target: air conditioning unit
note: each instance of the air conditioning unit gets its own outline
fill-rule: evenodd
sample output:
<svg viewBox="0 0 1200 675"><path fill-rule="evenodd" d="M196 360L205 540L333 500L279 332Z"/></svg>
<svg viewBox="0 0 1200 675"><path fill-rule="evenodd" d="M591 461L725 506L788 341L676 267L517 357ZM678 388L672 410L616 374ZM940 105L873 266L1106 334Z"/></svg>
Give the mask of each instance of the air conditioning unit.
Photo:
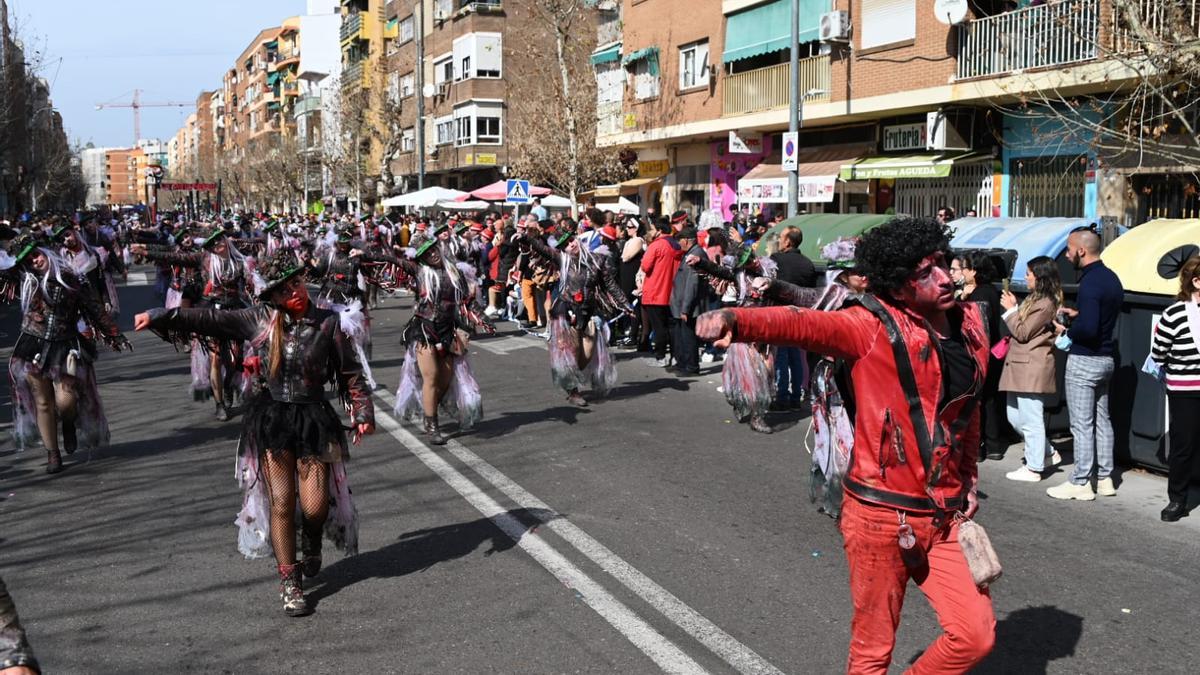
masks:
<svg viewBox="0 0 1200 675"><path fill-rule="evenodd" d="M833 41L843 41L849 39L850 29L850 24L848 12L844 11L832 11L821 15L819 23L819 40L824 42Z"/></svg>
<svg viewBox="0 0 1200 675"><path fill-rule="evenodd" d="M927 149L941 151L964 151L971 150L973 143L975 114L973 109L946 109L927 113L926 129L927 133Z"/></svg>

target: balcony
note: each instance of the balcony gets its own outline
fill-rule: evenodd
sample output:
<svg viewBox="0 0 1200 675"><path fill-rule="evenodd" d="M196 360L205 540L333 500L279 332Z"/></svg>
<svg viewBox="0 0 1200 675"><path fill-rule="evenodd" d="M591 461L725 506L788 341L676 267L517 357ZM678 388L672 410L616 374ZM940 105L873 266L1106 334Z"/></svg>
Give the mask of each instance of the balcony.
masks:
<svg viewBox="0 0 1200 675"><path fill-rule="evenodd" d="M1063 0L975 20L959 26L957 80L1003 75L1037 69L1058 67L1094 60L1099 54L1101 0Z"/></svg>
<svg viewBox="0 0 1200 675"><path fill-rule="evenodd" d="M341 75L341 87L346 88L354 87L367 89L371 87L371 70L368 66L368 60L364 59L344 68Z"/></svg>
<svg viewBox="0 0 1200 675"><path fill-rule="evenodd" d="M597 30L597 45L599 46L623 40L623 25L618 12L601 12Z"/></svg>
<svg viewBox="0 0 1200 675"><path fill-rule="evenodd" d="M340 39L342 43L357 39L367 40L369 37L366 33L366 26L364 21L362 12L354 12L344 16L342 22L340 29Z"/></svg>
<svg viewBox="0 0 1200 675"><path fill-rule="evenodd" d="M723 86L723 116L732 116L787 108L790 103L790 64L785 63L725 76ZM804 96L805 102L821 102L829 100L831 87L831 67L829 56L818 56L799 60L800 88L801 92L819 92Z"/></svg>
<svg viewBox="0 0 1200 675"><path fill-rule="evenodd" d="M293 110L294 116L299 117L311 113L319 112L321 109L321 98L317 96L307 96L297 101Z"/></svg>
<svg viewBox="0 0 1200 675"><path fill-rule="evenodd" d="M620 134L624 132L623 123L624 113L622 103L619 101L615 102L597 104L597 128L596 132L598 137L610 136Z"/></svg>
<svg viewBox="0 0 1200 675"><path fill-rule="evenodd" d="M286 82L282 83L281 90L284 97L294 97L299 95L299 83L294 81L290 82Z"/></svg>
<svg viewBox="0 0 1200 675"><path fill-rule="evenodd" d="M1172 42L1188 42L1196 40L1200 33L1200 0L1176 0L1172 3L1161 0L1135 0L1126 7L1144 27L1143 35L1161 36L1165 38L1174 34L1178 38L1170 38ZM1145 41L1128 27L1129 21L1122 22L1118 21L1112 32L1113 48L1117 53L1130 53L1140 51L1146 47ZM1166 42L1164 38L1154 42Z"/></svg>

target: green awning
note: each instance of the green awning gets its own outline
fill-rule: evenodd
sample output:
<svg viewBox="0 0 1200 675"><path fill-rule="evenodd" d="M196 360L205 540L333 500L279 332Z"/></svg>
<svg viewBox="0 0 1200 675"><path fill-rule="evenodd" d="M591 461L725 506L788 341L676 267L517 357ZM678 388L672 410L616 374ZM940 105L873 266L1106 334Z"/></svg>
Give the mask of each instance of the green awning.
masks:
<svg viewBox="0 0 1200 675"><path fill-rule="evenodd" d="M269 50L273 50L278 48L278 40L273 40L265 43L264 46Z"/></svg>
<svg viewBox="0 0 1200 675"><path fill-rule="evenodd" d="M891 215L869 214L809 214L789 218L772 227L756 246L756 252L761 255L765 254L772 241L778 239L779 232L790 226L800 227L804 234L800 249L803 254L819 264L824 261L821 257L821 249L828 243L844 237L853 238L895 217Z"/></svg>
<svg viewBox="0 0 1200 675"><path fill-rule="evenodd" d="M598 50L592 53L590 57L590 61L593 66L618 61L621 56L620 54L622 45L619 41L607 47Z"/></svg>
<svg viewBox="0 0 1200 675"><path fill-rule="evenodd" d="M390 30L394 28L398 27L398 23L399 21L398 16L397 18L393 18L387 21L385 25L385 29Z"/></svg>
<svg viewBox="0 0 1200 675"><path fill-rule="evenodd" d="M268 73L266 80L268 86L274 86L280 78L282 74L278 71Z"/></svg>
<svg viewBox="0 0 1200 675"><path fill-rule="evenodd" d="M273 111L281 109L281 103L272 101L267 104L267 109Z"/></svg>
<svg viewBox="0 0 1200 675"><path fill-rule="evenodd" d="M647 60L649 64L649 75L656 78L659 74L659 47L647 47L627 54L622 59L622 66L628 67L640 60Z"/></svg>
<svg viewBox="0 0 1200 675"><path fill-rule="evenodd" d="M726 20L725 47L722 57L724 63L790 48L790 37L791 0L776 0L728 16ZM830 0L799 0L800 7L798 43L804 43L818 40L820 16L831 8Z"/></svg>
<svg viewBox="0 0 1200 675"><path fill-rule="evenodd" d="M901 156L880 156L863 158L841 166L840 179L845 180L888 179L909 178L943 178L950 175L954 163L971 158L975 153L922 154Z"/></svg>

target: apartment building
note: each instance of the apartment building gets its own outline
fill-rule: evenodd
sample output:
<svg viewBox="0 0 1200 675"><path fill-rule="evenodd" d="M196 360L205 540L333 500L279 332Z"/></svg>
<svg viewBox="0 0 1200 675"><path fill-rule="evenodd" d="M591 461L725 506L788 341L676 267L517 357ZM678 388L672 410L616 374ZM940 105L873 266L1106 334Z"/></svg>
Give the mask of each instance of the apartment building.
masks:
<svg viewBox="0 0 1200 675"><path fill-rule="evenodd" d="M252 143L271 140L270 136L281 132L281 102L275 91L278 78L273 69L279 58L279 41L283 31L283 27L272 27L260 31L240 55L224 77L224 127L222 151L227 161L238 161L245 157Z"/></svg>
<svg viewBox="0 0 1200 675"><path fill-rule="evenodd" d="M810 212L931 213L941 204L998 216L1113 216L1131 221L1154 207L1126 199L1130 185L1171 183L1169 168L1155 178L1138 177L1145 164L1129 173L1096 151L1093 140L1066 133L1054 118L1072 110L1058 110L1044 116L1015 116L998 109L1046 91L1066 96L1112 91L1132 81L1134 71L1103 54L1122 48L1120 34L1107 20L1110 4L1101 0L1065 0L1009 10L1009 3L975 2L961 19L934 15L934 3L921 0L800 0L800 76L803 105L798 157L801 207ZM660 208L720 209L728 218L739 205L770 210L784 207L787 175L781 169L781 135L788 127L790 84L790 0L599 0L603 19L592 60L597 80L598 143L636 153L639 177L620 185L601 187L597 194L622 194ZM1175 199L1175 214L1194 214L1200 204ZM1143 0L1148 17L1158 11L1153 0Z"/></svg>
<svg viewBox="0 0 1200 675"><path fill-rule="evenodd" d="M144 180L139 177L146 165L146 157L141 148L124 148L105 150L105 203L110 206L134 205L145 202Z"/></svg>
<svg viewBox="0 0 1200 675"><path fill-rule="evenodd" d="M385 0L341 0L342 19L339 34L341 50L340 109L343 116L344 132L352 135L359 147L356 155L360 165L355 173L357 185L337 195L344 204L350 198L372 204L376 202L379 189L377 181L381 174L382 140L386 135L385 126L387 122L379 114L381 107L381 94L386 46L384 37L385 21Z"/></svg>
<svg viewBox="0 0 1200 675"><path fill-rule="evenodd" d="M515 1L462 2L458 0L435 0L422 3L400 0L388 4L388 30L395 35L389 47L388 94L398 105L403 127L402 153L393 163L393 172L401 179L401 187L415 189L419 155L416 141L417 97L424 95L424 143L426 184L468 190L494 182L504 175L504 167L510 164L506 136L514 111L505 102L519 92L522 60L530 57L527 43L514 34L512 16L520 4ZM417 52L418 37L422 43L424 62L418 65ZM418 78L422 81L425 92L417 91Z"/></svg>

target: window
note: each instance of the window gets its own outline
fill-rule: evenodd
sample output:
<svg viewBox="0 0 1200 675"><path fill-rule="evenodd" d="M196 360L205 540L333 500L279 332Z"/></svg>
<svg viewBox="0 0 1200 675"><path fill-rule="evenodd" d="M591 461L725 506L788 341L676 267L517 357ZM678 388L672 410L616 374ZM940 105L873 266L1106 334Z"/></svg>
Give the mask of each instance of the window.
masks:
<svg viewBox="0 0 1200 675"><path fill-rule="evenodd" d="M402 44L411 41L414 37L414 19L411 15L408 17L403 19L399 22L398 35L398 44Z"/></svg>
<svg viewBox="0 0 1200 675"><path fill-rule="evenodd" d="M401 98L407 98L412 96L415 91L415 86L414 73L408 73L400 78L400 94Z"/></svg>
<svg viewBox="0 0 1200 675"><path fill-rule="evenodd" d="M415 149L415 129L410 127L402 131L401 146L401 152L413 152Z"/></svg>
<svg viewBox="0 0 1200 675"><path fill-rule="evenodd" d="M435 119L437 145L447 145L456 142L456 124L455 119L451 116Z"/></svg>
<svg viewBox="0 0 1200 675"><path fill-rule="evenodd" d="M644 58L632 63L633 67L635 98L641 100L653 98L659 96L659 75L656 59Z"/></svg>
<svg viewBox="0 0 1200 675"><path fill-rule="evenodd" d="M453 0L435 0L434 11L434 20L445 20L449 18L453 10Z"/></svg>
<svg viewBox="0 0 1200 675"><path fill-rule="evenodd" d="M709 82L709 75L710 71L708 59L709 51L707 39L680 47L679 52L679 65L680 69L679 88L683 90L707 86Z"/></svg>
<svg viewBox="0 0 1200 675"><path fill-rule="evenodd" d="M455 142L457 146L474 145L497 145L502 143L502 104L498 102L485 102L475 101L459 107L455 111L454 115L456 123L455 132Z"/></svg>
<svg viewBox="0 0 1200 675"><path fill-rule="evenodd" d="M916 29L916 0L862 0L862 25L860 37L860 48L865 49L914 40Z"/></svg>
<svg viewBox="0 0 1200 675"><path fill-rule="evenodd" d="M388 78L387 89L387 95L388 101L394 104L398 102L401 97L401 90L400 77L398 73L391 73Z"/></svg>
<svg viewBox="0 0 1200 675"><path fill-rule="evenodd" d="M455 39L453 43L454 76L455 82L473 78L501 78L502 60L502 36L497 33L471 33Z"/></svg>
<svg viewBox="0 0 1200 675"><path fill-rule="evenodd" d="M434 62L434 83L439 85L453 80L453 54L438 58Z"/></svg>
<svg viewBox="0 0 1200 675"><path fill-rule="evenodd" d="M621 103L623 96L623 90L625 79L625 70L618 62L596 65L597 93L597 103L601 105L608 103Z"/></svg>

